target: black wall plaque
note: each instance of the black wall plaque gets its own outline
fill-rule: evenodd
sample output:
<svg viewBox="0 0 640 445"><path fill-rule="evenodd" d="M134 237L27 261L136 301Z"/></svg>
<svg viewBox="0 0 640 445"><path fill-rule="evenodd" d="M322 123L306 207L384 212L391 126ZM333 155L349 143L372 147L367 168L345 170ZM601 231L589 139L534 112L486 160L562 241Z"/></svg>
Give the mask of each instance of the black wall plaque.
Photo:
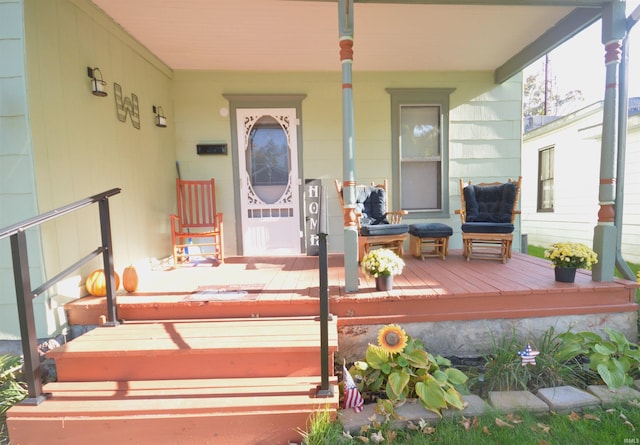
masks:
<svg viewBox="0 0 640 445"><path fill-rule="evenodd" d="M220 154L227 155L227 144L225 143L223 144L197 144L197 154L199 155Z"/></svg>

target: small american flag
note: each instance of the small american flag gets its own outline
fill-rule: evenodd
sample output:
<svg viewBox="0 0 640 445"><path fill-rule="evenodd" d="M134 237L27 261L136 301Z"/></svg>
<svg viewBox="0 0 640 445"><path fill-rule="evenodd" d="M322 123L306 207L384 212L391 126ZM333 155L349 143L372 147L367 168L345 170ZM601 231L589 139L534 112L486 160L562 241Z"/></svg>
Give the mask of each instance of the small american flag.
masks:
<svg viewBox="0 0 640 445"><path fill-rule="evenodd" d="M521 356L522 360L522 366L525 366L530 364L532 365L536 365L536 361L535 357L539 355L539 351L533 350L530 344L527 344L527 345L524 351L520 351L517 353Z"/></svg>
<svg viewBox="0 0 640 445"><path fill-rule="evenodd" d="M353 408L355 412L360 412L363 410L364 400L362 396L358 390L357 386L351 375L345 365L343 365L344 396L344 400L343 407L345 409L349 408Z"/></svg>

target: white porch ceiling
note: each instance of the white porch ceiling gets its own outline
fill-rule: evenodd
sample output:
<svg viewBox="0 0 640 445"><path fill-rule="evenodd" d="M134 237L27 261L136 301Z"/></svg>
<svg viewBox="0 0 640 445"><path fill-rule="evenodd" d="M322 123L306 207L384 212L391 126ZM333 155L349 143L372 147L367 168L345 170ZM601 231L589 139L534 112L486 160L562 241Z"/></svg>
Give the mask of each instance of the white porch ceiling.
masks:
<svg viewBox="0 0 640 445"><path fill-rule="evenodd" d="M92 0L143 45L172 69L277 71L340 70L339 52L338 9L337 1L249 0ZM384 70L389 71L426 70L433 71L464 70L495 70L557 24L575 9L572 0L539 2L531 0L527 5L495 4L429 4L410 4L356 3L354 9L354 71ZM582 5L594 6L590 0L583 0ZM438 3L452 3L444 0Z"/></svg>

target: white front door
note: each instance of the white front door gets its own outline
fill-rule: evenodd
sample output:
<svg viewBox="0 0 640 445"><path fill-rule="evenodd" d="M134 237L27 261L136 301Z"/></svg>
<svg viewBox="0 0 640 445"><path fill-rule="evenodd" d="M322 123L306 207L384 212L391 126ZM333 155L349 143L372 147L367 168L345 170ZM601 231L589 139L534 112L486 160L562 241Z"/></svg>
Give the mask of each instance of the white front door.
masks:
<svg viewBox="0 0 640 445"><path fill-rule="evenodd" d="M285 255L301 253L301 224L299 204L299 194L300 180L298 175L297 124L295 109L247 109L237 108L238 149L243 256L268 255Z"/></svg>

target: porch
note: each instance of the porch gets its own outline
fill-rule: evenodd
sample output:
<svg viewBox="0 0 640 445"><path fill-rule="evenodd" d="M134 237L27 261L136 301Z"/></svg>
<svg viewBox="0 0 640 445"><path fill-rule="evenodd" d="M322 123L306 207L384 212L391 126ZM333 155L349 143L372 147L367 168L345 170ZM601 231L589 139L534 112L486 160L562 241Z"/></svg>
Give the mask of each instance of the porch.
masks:
<svg viewBox="0 0 640 445"><path fill-rule="evenodd" d="M117 296L118 326L93 329L48 354L56 363L58 379L43 389L52 396L37 406L17 405L8 412L9 435L18 443L38 443L65 444L71 440L91 438L96 445L122 439L162 444L215 443L288 443L299 440L311 413L321 408L334 417L338 408L337 377L329 376L334 392L319 398L320 378L319 312L318 257L296 256L290 257L230 258L223 264L197 262L178 269L160 266L139 271L141 284L138 292ZM636 282L620 280L610 283L593 282L589 272L580 270L574 284L557 283L548 261L518 253L507 263L483 260L465 261L460 251L452 251L445 261L435 257L424 261L405 254L406 267L390 292L376 292L374 280L362 274L359 293L345 293L342 255L330 255L328 276L331 319L329 326L328 363L362 358L368 342L374 342L380 324L399 323L413 336L421 338L431 352L449 356L487 353L492 339L514 330L528 337L552 327L602 331L608 324L637 339ZM76 335L101 322L107 311L105 298L86 297L67 305L68 319Z"/></svg>
<svg viewBox="0 0 640 445"><path fill-rule="evenodd" d="M604 331L604 325L616 326L630 338L637 338L636 318L637 306L635 296L638 283L617 279L613 282L592 282L590 271L579 270L574 284L555 282L549 261L516 252L506 264L488 260L466 261L460 250L452 250L446 260L428 258L424 261L405 253L406 267L401 275L395 277L393 291L375 291L375 280L361 273L358 293L346 293L344 287L343 255L330 255L328 276L330 313L336 315L340 346L339 357L348 359L360 358L380 325L391 323L402 324L412 335L421 337L433 352L445 355L475 355L487 352L491 345L491 338L514 329L530 337L553 326L558 330L564 329ZM147 271L140 271L140 287L136 293L120 294L117 298L118 317L123 320L252 318L303 316L317 316L319 312L318 256L291 256L287 257L231 257L224 264L196 263L177 269L170 267L155 267ZM95 325L106 312L105 298L86 297L66 306L70 325Z"/></svg>

